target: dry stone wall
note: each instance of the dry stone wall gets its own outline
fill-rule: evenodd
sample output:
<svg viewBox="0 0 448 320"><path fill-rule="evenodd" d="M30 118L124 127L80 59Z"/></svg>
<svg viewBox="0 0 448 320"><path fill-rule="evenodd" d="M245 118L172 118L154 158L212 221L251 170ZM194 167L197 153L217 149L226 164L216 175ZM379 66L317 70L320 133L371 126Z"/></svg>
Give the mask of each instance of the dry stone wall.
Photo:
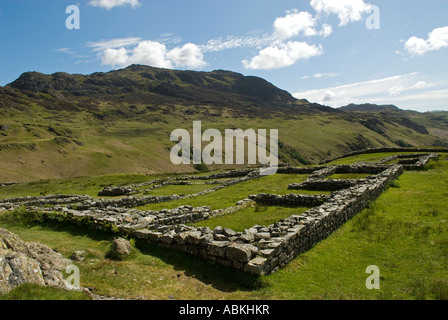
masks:
<svg viewBox="0 0 448 320"><path fill-rule="evenodd" d="M100 228L109 228L128 235L141 241L149 241L161 246L199 256L207 261L219 263L226 266L258 275L268 274L282 268L297 255L306 251L325 238L373 201L386 189L391 181L399 177L404 171L404 165L396 164L387 165L383 163L374 165L360 164L348 166L333 166L314 168L306 182L321 181L336 173L364 173L372 175L364 179L350 181L326 180L337 186L331 196L290 194L285 195L263 194L253 195L241 201L232 209L211 211L209 207L200 207L182 206L175 209L155 211L141 211L131 208L153 201L162 201L167 199L126 197L119 199L95 199L77 196L21 198L0 201L0 207L13 204L26 204L29 210L47 213L50 219L61 219L75 223L81 222ZM268 226L256 225L239 233L226 227L209 228L189 226L185 224L210 218L248 205L253 201L265 205L310 206L309 210L299 215L294 215ZM255 178L258 170L240 170L232 173L228 185ZM423 166L438 154L420 155L412 166ZM305 173L300 169L285 167L283 173ZM55 208L43 208L39 205L53 203ZM216 174L212 179L223 178L224 174Z"/></svg>
<svg viewBox="0 0 448 320"><path fill-rule="evenodd" d="M273 272L284 266L298 254L308 250L335 230L346 221L365 207L371 201L375 200L385 189L390 181L397 178L404 171L402 166L396 165L377 175L375 179L370 179L354 187L336 192L332 197L319 206L311 209L302 215L292 216L267 227L257 225L242 232L237 232L224 228L217 227L214 231L207 228L198 228L187 226L177 226L164 230L153 230L143 229L133 232L134 237L157 243L165 247L183 251L192 254L198 255L209 261L220 263L230 267L261 275ZM256 199L263 198L264 196L255 195L249 198Z"/></svg>
<svg viewBox="0 0 448 320"><path fill-rule="evenodd" d="M379 148L374 148L366 149L349 153L339 157L329 160L323 162L322 164L328 163L336 160L349 157L363 154L382 153L400 153L404 152L423 153L448 153L448 148L409 148L381 147Z"/></svg>
<svg viewBox="0 0 448 320"><path fill-rule="evenodd" d="M331 196L323 195L313 195L291 194L282 195L272 194L258 194L249 196L249 198L257 203L262 205L281 206L295 206L312 207L320 205L329 200Z"/></svg>

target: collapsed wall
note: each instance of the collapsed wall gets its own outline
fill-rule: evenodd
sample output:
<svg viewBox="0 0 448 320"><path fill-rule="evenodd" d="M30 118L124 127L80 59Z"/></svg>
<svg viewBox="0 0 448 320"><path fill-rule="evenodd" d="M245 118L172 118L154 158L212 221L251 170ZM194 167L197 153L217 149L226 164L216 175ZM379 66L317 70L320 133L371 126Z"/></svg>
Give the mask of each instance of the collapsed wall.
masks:
<svg viewBox="0 0 448 320"><path fill-rule="evenodd" d="M143 229L134 231L133 234L136 238L150 241L168 248L179 250L199 256L209 261L221 263L227 266L259 275L264 275L277 270L285 265L300 253L308 250L335 230L357 213L366 207L369 202L375 200L387 187L389 183L403 173L403 166L396 165L379 174L375 177L351 188L335 192L332 197L319 206L311 209L301 215L292 216L267 227L258 225L242 232L237 232L224 228L219 227L212 231L208 228L199 228L184 226L177 226L165 231ZM253 196L252 199L256 199L261 196ZM310 200L309 196L302 199Z"/></svg>
<svg viewBox="0 0 448 320"><path fill-rule="evenodd" d="M194 208L190 206L183 206L175 209L156 211L139 211L128 206L136 206L135 198L127 197L121 199L101 200L97 206L98 199L81 199L84 207L77 204L71 208L63 207L57 198L39 199L27 199L28 203L35 201L56 201L59 206L56 211L48 209L49 217L57 219L58 215L73 223L86 222L97 227L113 227L126 234L141 241L148 241L164 247L199 256L208 261L222 264L226 266L258 275L262 275L277 271L298 255L310 249L367 206L369 202L374 201L388 186L391 181L399 177L404 171L404 165L396 164L389 165L383 164L358 164L347 166L330 166L314 169L307 182L319 182L336 173L365 173L373 175L363 179L354 180L348 185L343 185L337 180L325 180L334 186L331 196L321 195L310 196L297 194L282 195L260 194L251 196L237 205L244 206L254 201L263 205L308 206L314 207L300 215L294 215L268 226L256 225L239 233L224 227L211 228L189 226L185 224L207 219L221 212L211 211L209 207ZM412 167L417 166L421 168L438 154L419 155ZM230 184L254 178L252 170L247 175L231 180ZM69 201L71 196L67 196L62 201ZM283 173L295 170L285 168ZM20 199L19 203L26 203L26 199ZM35 207L36 212L43 209Z"/></svg>

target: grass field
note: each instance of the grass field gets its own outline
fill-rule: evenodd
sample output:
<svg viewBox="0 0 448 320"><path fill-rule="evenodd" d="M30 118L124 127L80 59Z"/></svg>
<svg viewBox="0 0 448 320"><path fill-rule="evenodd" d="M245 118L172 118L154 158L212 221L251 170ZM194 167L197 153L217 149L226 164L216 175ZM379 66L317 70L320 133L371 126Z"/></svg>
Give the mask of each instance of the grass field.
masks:
<svg viewBox="0 0 448 320"><path fill-rule="evenodd" d="M131 255L124 262L109 260L104 257L111 245L112 235L86 230L73 226L63 226L35 224L3 214L0 218L0 225L16 233L26 241L37 241L56 249L66 258L75 250L85 250L89 253L85 261L76 263L81 269L81 286L95 288L94 293L125 298L167 299L171 295L176 299L366 299L431 300L448 299L448 208L446 204L448 193L448 154L430 163L427 170L406 172L384 193L373 203L308 252L300 255L284 268L271 275L257 277L203 261L199 258L137 241ZM181 201L175 201L147 206L146 209L159 209L183 204L200 205L209 205L214 209L226 208L251 194L260 193L290 193L287 187L289 183L305 181L307 175L278 175L250 180L203 196ZM1 198L29 194L37 194L47 186L48 192L96 194L104 183L119 184L132 177L137 181L147 181L153 178L144 176L115 176L110 180L105 177L43 182L39 185L25 184L1 188ZM233 214L203 222L204 226L222 225L227 227L244 228L256 221L268 218L277 219L300 212L305 208L259 207L249 207ZM19 299L29 297L30 291L35 298L52 299L83 299L88 297L58 291L48 288L33 288L18 288L5 299ZM365 285L367 277L366 268L371 265L377 266L380 271L380 290L368 290ZM339 163L349 163L384 157L391 154L370 154L341 159Z"/></svg>

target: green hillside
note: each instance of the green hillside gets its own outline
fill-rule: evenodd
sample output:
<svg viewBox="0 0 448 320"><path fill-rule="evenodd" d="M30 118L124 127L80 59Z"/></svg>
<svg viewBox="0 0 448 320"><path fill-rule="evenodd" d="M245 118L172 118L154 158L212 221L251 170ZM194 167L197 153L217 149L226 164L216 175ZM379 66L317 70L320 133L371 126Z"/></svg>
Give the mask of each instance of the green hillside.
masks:
<svg viewBox="0 0 448 320"><path fill-rule="evenodd" d="M49 246L68 258L76 250L87 251L86 260L75 263L80 269L81 285L90 288L96 294L128 299L155 299L198 300L207 299L246 300L295 299L316 300L448 300L447 264L448 224L448 213L446 205L446 185L448 181L448 153L440 153L440 158L431 161L425 170L407 171L402 175L374 202L309 251L300 255L283 268L272 274L258 277L219 265L205 262L199 257L137 241L129 257L122 262L105 258L114 236L100 231L61 223L46 223L42 220L35 220L24 208L0 214L0 225L17 234L25 241L36 241ZM115 176L43 181L35 183L20 184L3 188L5 195L37 195L40 191L95 195L107 182L116 185L152 180L152 176ZM307 175L279 175L256 178L225 189L225 194L217 190L212 197L205 195L183 201L179 204L201 205L206 204L222 208L230 205L252 193L265 192L286 193L290 181L303 181ZM224 226L241 226L245 223L271 223L271 219L277 219L304 212L300 207L294 208L256 205L222 217L216 217L203 222L210 225L217 224ZM14 290L0 299L29 299L32 292L32 299L89 299L89 297L50 288L26 285ZM368 290L365 285L368 275L365 268L370 265L376 265L380 270L380 290ZM377 161L391 154L363 154L343 159L345 164L361 161ZM167 186L160 189L166 194L170 194L176 186ZM151 208L169 207L171 203L160 203ZM186 192L192 186L182 186Z"/></svg>
<svg viewBox="0 0 448 320"><path fill-rule="evenodd" d="M353 151L382 146L447 146L448 118L446 113L428 114L396 112L364 113L343 111L295 99L287 92L262 79L222 70L207 72L179 71L132 65L126 69L84 76L61 73L46 75L34 72L25 73L19 79L0 89L0 183L123 173L150 174L168 172L195 172L192 165L174 166L169 160L169 153L173 144L169 139L170 132L177 128L191 129L194 121L202 120L202 129L215 128L223 131L227 128L279 129L280 162L295 164L313 164Z"/></svg>

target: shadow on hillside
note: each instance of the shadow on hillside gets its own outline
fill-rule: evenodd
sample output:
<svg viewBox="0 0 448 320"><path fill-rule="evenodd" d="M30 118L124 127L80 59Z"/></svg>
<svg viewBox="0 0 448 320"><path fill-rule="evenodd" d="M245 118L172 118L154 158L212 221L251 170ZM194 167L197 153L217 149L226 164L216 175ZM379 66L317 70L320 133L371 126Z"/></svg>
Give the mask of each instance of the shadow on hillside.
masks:
<svg viewBox="0 0 448 320"><path fill-rule="evenodd" d="M171 249L160 247L152 243L141 241L137 241L136 246L141 253L157 257L166 263L173 266L175 271L182 272L185 276L194 278L216 289L224 292L247 291L258 289L264 286L263 281L258 276L237 270L228 268L219 264L209 262L193 255Z"/></svg>
<svg viewBox="0 0 448 320"><path fill-rule="evenodd" d="M206 261L199 257L182 252L167 248L160 247L155 244L141 240L136 240L135 246L143 255L150 255L159 258L165 263L172 266L175 271L188 277L190 277L209 285L216 289L224 292L247 291L258 289L264 286L263 282L258 276L237 270L228 268L219 264ZM44 226L55 231L61 231L68 232L74 236L86 236L95 241L110 241L119 236L103 231L90 229L74 225L50 223Z"/></svg>
<svg viewBox="0 0 448 320"><path fill-rule="evenodd" d="M248 291L258 289L264 286L263 281L257 276L244 272L228 268L224 266L206 261L197 256L192 255L171 249L160 247L155 244L146 241L136 240L135 246L143 255L150 255L160 259L165 263L172 266L177 273L196 279L201 282L223 292ZM86 237L95 241L111 241L120 235L104 231L92 229L85 226L77 225L61 222L47 221L38 223L14 218L19 218L10 216L8 220L3 217L2 224L15 224L20 223L26 227L37 226L52 231L61 232L65 232L73 236Z"/></svg>

